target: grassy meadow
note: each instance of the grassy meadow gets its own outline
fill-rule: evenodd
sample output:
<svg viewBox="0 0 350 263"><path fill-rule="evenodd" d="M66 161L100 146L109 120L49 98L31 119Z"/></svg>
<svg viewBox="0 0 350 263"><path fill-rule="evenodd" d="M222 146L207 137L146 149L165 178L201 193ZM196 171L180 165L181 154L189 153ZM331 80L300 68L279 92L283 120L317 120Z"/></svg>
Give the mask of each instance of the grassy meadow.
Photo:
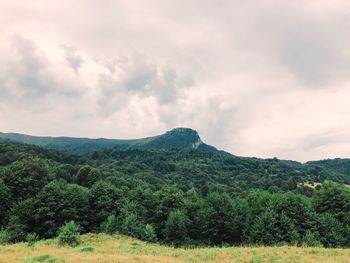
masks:
<svg viewBox="0 0 350 263"><path fill-rule="evenodd" d="M0 263L69 263L82 262L93 263L97 262L101 263L122 262L240 262L244 263L273 262L287 263L300 262L320 263L324 262L331 263L341 263L350 262L350 249L332 249L288 246L272 247L239 247L217 248L200 248L190 249L176 248L154 244L145 243L136 239L118 235L112 236L101 234L86 234L81 237L81 242L79 246L74 248L57 246L57 240L38 241L34 247L28 247L26 243L21 243L10 245L0 246Z"/></svg>

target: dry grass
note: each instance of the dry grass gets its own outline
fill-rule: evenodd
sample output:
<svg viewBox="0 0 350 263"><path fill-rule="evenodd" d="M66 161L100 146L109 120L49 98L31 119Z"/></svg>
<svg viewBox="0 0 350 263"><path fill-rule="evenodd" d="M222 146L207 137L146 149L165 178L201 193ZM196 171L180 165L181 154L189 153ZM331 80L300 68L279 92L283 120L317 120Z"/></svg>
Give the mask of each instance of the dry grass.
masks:
<svg viewBox="0 0 350 263"><path fill-rule="evenodd" d="M318 186L322 186L322 184L318 182L305 182L301 185L314 189Z"/></svg>
<svg viewBox="0 0 350 263"><path fill-rule="evenodd" d="M139 262L203 262L257 263L261 262L290 263L298 262L313 263L350 263L350 249L329 249L286 246L278 247L242 247L218 248L177 249L170 247L153 244L148 244L135 239L121 236L110 236L102 234L88 234L82 236L82 243L78 248L63 247L59 247L55 240L51 240L38 242L34 248L27 247L26 243L21 243L13 245L0 246L0 263L46 263L50 262L55 263L69 263L84 262L88 263Z"/></svg>

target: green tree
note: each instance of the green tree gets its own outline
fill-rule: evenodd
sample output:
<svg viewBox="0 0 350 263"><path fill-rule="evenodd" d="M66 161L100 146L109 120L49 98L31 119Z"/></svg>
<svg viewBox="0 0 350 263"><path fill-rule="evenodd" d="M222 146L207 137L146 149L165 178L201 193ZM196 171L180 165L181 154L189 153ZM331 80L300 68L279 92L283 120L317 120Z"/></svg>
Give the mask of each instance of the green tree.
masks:
<svg viewBox="0 0 350 263"><path fill-rule="evenodd" d="M88 175L92 169L93 168L88 165L83 165L78 171L76 175L76 179L78 184L82 186L86 186L90 183L88 179Z"/></svg>
<svg viewBox="0 0 350 263"><path fill-rule="evenodd" d="M7 215L12 203L10 190L9 189L4 183L2 179L0 178L0 220L0 226L3 226L7 220Z"/></svg>
<svg viewBox="0 0 350 263"><path fill-rule="evenodd" d="M82 186L89 187L90 187L95 183L101 179L101 175L98 169L90 167L91 166L85 165L78 170L77 175L77 183Z"/></svg>
<svg viewBox="0 0 350 263"><path fill-rule="evenodd" d="M164 231L165 233L166 240L176 246L183 245L188 237L188 232L187 228L189 224L189 221L185 213L180 210L173 210L175 211L171 211L166 222Z"/></svg>
<svg viewBox="0 0 350 263"><path fill-rule="evenodd" d="M181 209L183 205L184 199L184 193L177 188L172 186L170 187L166 187L156 193L156 197L158 201L158 204L156 208L156 221L158 229L159 234L161 235L163 234L161 230L165 227L165 223L167 220L170 212L174 210Z"/></svg>
<svg viewBox="0 0 350 263"><path fill-rule="evenodd" d="M337 247L346 246L347 242L347 236L348 234L345 227L331 214L327 213L323 213L325 214L320 214L319 217L317 227L319 235L319 239L324 246L327 247Z"/></svg>
<svg viewBox="0 0 350 263"><path fill-rule="evenodd" d="M35 224L39 235L46 238L56 235L58 228L66 222L73 220L81 226L83 231L86 230L89 220L89 193L87 189L78 185L72 184L67 184L60 182L52 181L43 188L38 194L36 198L35 220Z"/></svg>
<svg viewBox="0 0 350 263"><path fill-rule="evenodd" d="M13 216L15 215L11 216L10 216L8 224L6 229L9 234L10 238L10 241L14 243L17 242L25 241L26 235L26 227L23 223L18 216Z"/></svg>
<svg viewBox="0 0 350 263"><path fill-rule="evenodd" d="M311 230L315 231L316 215L314 211L311 203L309 199L303 196L292 193L287 193L285 194L278 194L277 199L275 203L273 208L276 214L283 214L289 218L293 223L296 229L301 236L305 235L306 231Z"/></svg>
<svg viewBox="0 0 350 263"><path fill-rule="evenodd" d="M277 215L273 210L269 209L262 213L255 219L255 223L248 229L248 243L254 244L265 245L284 244L282 243L294 244L298 243L300 237L292 221L288 217L283 214Z"/></svg>
<svg viewBox="0 0 350 263"><path fill-rule="evenodd" d="M32 197L48 182L53 179L53 177L49 170L49 167L46 161L38 158L28 158L23 160L12 163L4 172L3 177L4 182L11 192L13 197L15 200L19 199L23 200L27 198Z"/></svg>
<svg viewBox="0 0 350 263"><path fill-rule="evenodd" d="M122 192L113 185L111 183L103 181L98 181L100 182L95 183L90 190L89 197L90 208L93 215L91 222L92 224L92 228L96 228L101 225L101 223L105 221L110 214L118 214L121 206L122 198Z"/></svg>
<svg viewBox="0 0 350 263"><path fill-rule="evenodd" d="M317 191L314 197L314 204L316 212L321 213L330 213L341 222L350 225L350 189L342 185L337 184L333 183L325 183L319 191Z"/></svg>
<svg viewBox="0 0 350 263"><path fill-rule="evenodd" d="M226 194L214 193L210 193L205 200L205 204L200 211L201 220L196 224L200 224L202 227L203 238L215 244L219 244L223 242L234 243L240 243L242 239L244 224L246 220L248 207L246 202L243 200L238 198L233 200Z"/></svg>

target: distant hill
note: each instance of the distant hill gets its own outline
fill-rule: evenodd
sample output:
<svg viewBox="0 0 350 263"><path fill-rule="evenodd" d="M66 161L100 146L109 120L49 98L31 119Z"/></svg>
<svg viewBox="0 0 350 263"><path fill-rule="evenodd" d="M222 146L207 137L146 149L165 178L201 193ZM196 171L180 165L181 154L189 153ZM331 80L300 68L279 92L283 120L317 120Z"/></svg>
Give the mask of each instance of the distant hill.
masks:
<svg viewBox="0 0 350 263"><path fill-rule="evenodd" d="M307 162L308 165L312 165L317 166L333 171L337 173L340 173L345 175L350 176L350 159L345 159L337 158L335 159L324 159L326 160L313 161Z"/></svg>
<svg viewBox="0 0 350 263"><path fill-rule="evenodd" d="M196 149L207 152L219 152L215 147L203 143L197 131L189 128L175 128L161 135L146 138L125 140L119 139L108 139L100 138L96 139L68 137L48 137L36 136L14 133L0 133L0 139L16 142L31 144L51 149L63 150L74 153L84 153L114 148L119 148L124 149L128 148L143 149Z"/></svg>

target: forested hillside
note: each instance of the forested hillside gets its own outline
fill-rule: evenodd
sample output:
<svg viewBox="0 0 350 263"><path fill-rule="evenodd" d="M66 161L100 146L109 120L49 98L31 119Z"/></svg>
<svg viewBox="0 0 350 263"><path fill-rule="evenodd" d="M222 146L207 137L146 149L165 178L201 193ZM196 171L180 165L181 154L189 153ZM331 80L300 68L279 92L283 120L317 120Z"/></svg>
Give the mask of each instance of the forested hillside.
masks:
<svg viewBox="0 0 350 263"><path fill-rule="evenodd" d="M350 189L343 184L350 184L350 177L344 167L337 169L331 165L315 162L303 164L275 159L242 158L223 153L204 152L196 149L111 149L78 155L31 145L2 141L0 145L0 220L2 241L15 242L25 240L29 233L36 233L41 238L55 237L59 228L67 222L72 220L79 225L83 233L92 232L121 233L152 242L162 242L176 245L271 244L297 244L322 245L328 247L350 247Z"/></svg>
<svg viewBox="0 0 350 263"><path fill-rule="evenodd" d="M187 128L175 128L161 135L138 139L107 139L103 138L95 139L68 137L50 137L32 136L23 134L11 133L0 133L0 139L15 142L30 144L52 149L62 150L74 153L84 153L112 148L127 149L133 148L134 149L198 149L205 152L217 152L216 148L203 143L197 131Z"/></svg>

